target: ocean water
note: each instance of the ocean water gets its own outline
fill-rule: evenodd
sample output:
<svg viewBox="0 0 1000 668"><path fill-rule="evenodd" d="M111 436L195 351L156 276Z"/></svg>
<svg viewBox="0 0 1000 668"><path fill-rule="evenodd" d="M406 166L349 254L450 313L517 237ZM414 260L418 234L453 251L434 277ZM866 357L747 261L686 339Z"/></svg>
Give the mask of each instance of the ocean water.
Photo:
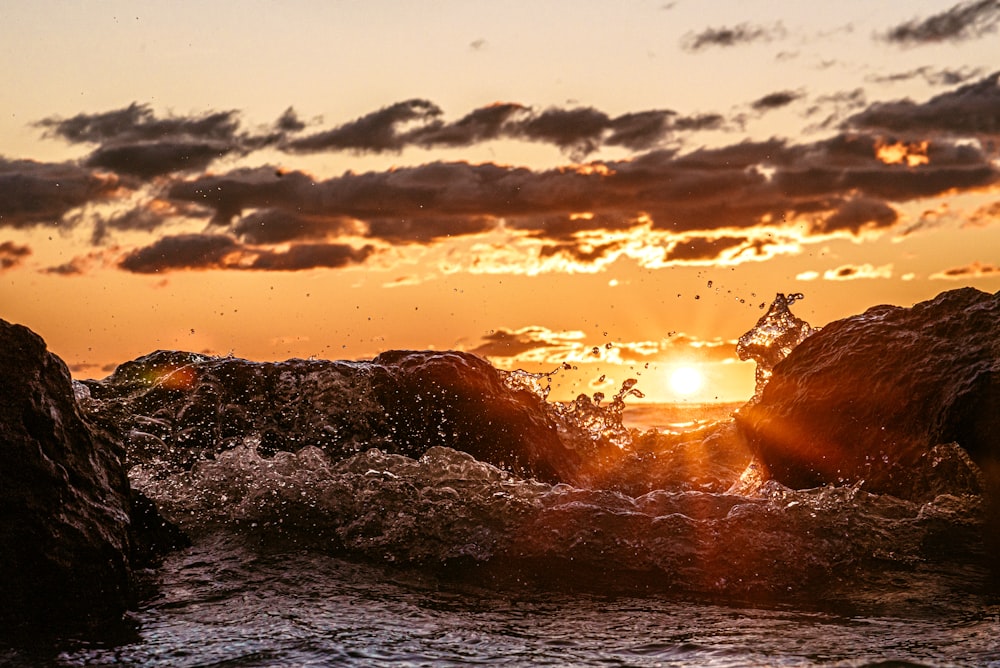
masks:
<svg viewBox="0 0 1000 668"><path fill-rule="evenodd" d="M715 492L657 490L638 497L521 479L458 451L435 447L418 460L371 451L335 464L310 449L264 458L248 447L162 478L136 467L131 478L194 538L192 546L168 556L162 567L143 573L144 598L122 626L82 638L45 639L16 650L0 651L0 664L18 666L315 666L354 665L803 666L1000 666L1000 591L990 587L989 561L977 539L978 498L944 493L921 504L847 488L791 490L773 484L752 497ZM725 411L723 407L645 405L626 422L685 425Z"/></svg>
<svg viewBox="0 0 1000 668"><path fill-rule="evenodd" d="M888 601L862 594L841 601L805 600L792 604L752 605L637 592L594 592L583 582L547 586L529 581L499 583L470 572L447 574L361 563L310 551L248 545L230 535L215 535L170 558L157 577L157 591L133 617L134 636L65 644L56 654L41 652L21 657L20 665L255 666L420 665L739 666L998 666L997 644L1000 606L977 593L933 602L946 582L928 583Z"/></svg>
<svg viewBox="0 0 1000 668"><path fill-rule="evenodd" d="M163 390L163 378L178 378L140 365L124 405L79 386L80 400L130 424L129 479L192 539L191 546L168 554L161 566L141 572L141 599L123 623L73 636L23 638L15 645L0 645L0 666L323 666L346 665L793 666L1000 666L1000 588L996 556L987 547L981 473L957 444L937 444L912 472L914 498L871 493L862 484L796 489L757 479L730 416L736 405L628 404L630 383L608 404L582 397L572 404L545 407L584 456L574 484L534 478L519 468L483 461L457 447L477 434L456 426L448 404L435 404L419 421L381 423L364 362L320 369L308 364L309 382L285 373L273 385L344 408L318 414L321 404L304 400L306 418L327 420L315 434L337 434L349 449L294 434L292 450L270 448L259 430L236 431L218 416L241 414L261 396L247 375L260 369L234 360L206 360L182 354L186 381ZM543 376L514 372L486 399L499 402L524 389L544 395ZM226 445L192 458L191 437L220 424L228 425ZM402 427L416 428L432 442L418 452L397 447L409 441ZM310 425L290 405L278 405L277 419ZM408 397L412 404L445 396L438 385ZM448 399L474 418L483 407Z"/></svg>
<svg viewBox="0 0 1000 668"><path fill-rule="evenodd" d="M418 460L371 450L341 462L331 463L316 448L264 457L251 448L238 448L186 471L163 476L136 466L132 483L152 496L193 538L193 546L170 555L160 568L143 573L144 598L122 626L82 638L46 639L0 654L0 664L18 666L318 666L341 665L819 666L1000 666L1000 592L990 585L989 563L976 533L981 501L973 495L941 494L920 504L840 486L795 491L770 483L753 496L694 490L656 490L637 497L522 479L451 448L433 448ZM626 422L688 426L725 412L723 407L645 405Z"/></svg>

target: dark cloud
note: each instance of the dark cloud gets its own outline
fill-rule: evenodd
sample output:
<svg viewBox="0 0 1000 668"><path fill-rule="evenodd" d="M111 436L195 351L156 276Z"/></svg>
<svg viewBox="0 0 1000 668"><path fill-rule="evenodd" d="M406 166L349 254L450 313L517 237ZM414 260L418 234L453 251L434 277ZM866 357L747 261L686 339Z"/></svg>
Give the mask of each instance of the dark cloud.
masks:
<svg viewBox="0 0 1000 668"><path fill-rule="evenodd" d="M180 137L230 141L236 137L240 125L236 111L215 112L193 117L174 117L159 119L147 104L133 103L126 108L93 114L80 114L68 119L50 117L37 122L37 126L45 129L48 134L60 137L72 143L109 143L149 141Z"/></svg>
<svg viewBox="0 0 1000 668"><path fill-rule="evenodd" d="M751 103L751 108L757 111L763 112L784 107L803 97L801 92L785 90L772 93L764 96Z"/></svg>
<svg viewBox="0 0 1000 668"><path fill-rule="evenodd" d="M588 107L573 109L549 109L520 124L517 131L518 135L528 139L552 143L561 148L585 155L597 149L604 132L610 125L610 118L604 113Z"/></svg>
<svg viewBox="0 0 1000 668"><path fill-rule="evenodd" d="M0 226L22 228L37 225L56 225L71 210L91 202L100 201L110 197L117 191L119 184L116 177L97 175L88 170L68 163L41 163L28 160L8 160L0 157Z"/></svg>
<svg viewBox="0 0 1000 668"><path fill-rule="evenodd" d="M867 105L864 90L859 88L851 91L843 91L817 97L805 114L807 118L822 113L826 114L823 120L807 130L827 130L836 126L850 112Z"/></svg>
<svg viewBox="0 0 1000 668"><path fill-rule="evenodd" d="M319 240L343 234L358 234L358 223L350 218L340 217L309 217L278 209L266 209L254 212L240 219L233 227L233 232L246 242L253 244L276 244L290 241Z"/></svg>
<svg viewBox="0 0 1000 668"><path fill-rule="evenodd" d="M846 201L834 212L817 225L817 230L823 232L831 232L843 230L848 230L856 234L862 229L868 227L874 227L878 228L891 226L897 222L898 214L895 209L880 200L859 197Z"/></svg>
<svg viewBox="0 0 1000 668"><path fill-rule="evenodd" d="M1000 266L990 263L985 263L976 261L964 266L950 268L929 276L933 279L964 280L988 276L1000 276Z"/></svg>
<svg viewBox="0 0 1000 668"><path fill-rule="evenodd" d="M148 179L174 172L201 171L218 158L231 154L245 154L277 142L287 134L304 128L291 107L276 122L275 131L264 134L254 134L241 130L238 111L212 112L200 115L158 118L149 105L134 103L125 108L93 114L80 114L68 119L53 117L40 120L35 125L45 130L47 136L57 137L72 143L92 143L100 145L84 162L86 166L108 170L142 179Z"/></svg>
<svg viewBox="0 0 1000 668"><path fill-rule="evenodd" d="M85 274L86 266L85 261L75 257L74 259L60 265L45 268L42 273L65 276L73 276Z"/></svg>
<svg viewBox="0 0 1000 668"><path fill-rule="evenodd" d="M977 147L941 138L919 143L921 162L890 161L881 154L885 141L878 137L853 132L810 144L793 144L783 141L749 142L685 153L662 149L620 161L604 161L540 171L486 163L438 162L381 172L351 173L320 181L300 172L279 173L271 168L235 171L176 183L168 193L177 205L194 203L214 209L216 224L225 225L241 213L254 210L233 231L246 241L261 243L289 242L343 235L365 236L391 243L432 243L446 237L488 232L503 218L507 227L553 242L542 253L596 261L616 251L599 238L599 233L627 230L640 222L675 233L744 229L799 218L811 222L814 233L852 232L893 225L897 219L893 204L956 190L985 187L998 182L1000 175L986 154ZM690 234L692 248L671 248L672 260L707 258L710 253L731 250L740 235Z"/></svg>
<svg viewBox="0 0 1000 668"><path fill-rule="evenodd" d="M588 214L583 215L559 214L532 216L516 216L505 219L506 228L530 232L531 236L570 241L580 232L597 231L620 231L632 228L644 222L633 216L625 216L615 213Z"/></svg>
<svg viewBox="0 0 1000 668"><path fill-rule="evenodd" d="M924 19L915 19L891 28L883 37L886 41L906 45L910 45L948 41L960 41L977 38L994 32L1000 20L1000 0L976 0L955 5L947 10Z"/></svg>
<svg viewBox="0 0 1000 668"><path fill-rule="evenodd" d="M368 222L367 236L394 243L417 243L426 244L443 239L484 233L494 229L498 226L499 221L496 217L488 215L431 216L411 218L393 218L375 219Z"/></svg>
<svg viewBox="0 0 1000 668"><path fill-rule="evenodd" d="M598 263L605 260L612 259L622 247L622 243L617 241L597 244L573 242L549 244L542 247L539 252L540 258L561 257L576 263L587 265Z"/></svg>
<svg viewBox="0 0 1000 668"><path fill-rule="evenodd" d="M413 135L433 124L444 113L438 106L427 100L411 99L388 106L330 130L290 140L284 146L288 151L307 152L329 150L352 150L364 152L399 151L407 145Z"/></svg>
<svg viewBox="0 0 1000 668"><path fill-rule="evenodd" d="M204 143L160 141L106 146L96 149L83 163L89 167L109 170L121 174L147 179L175 172L202 171L215 160L236 150L236 146L214 143Z"/></svg>
<svg viewBox="0 0 1000 668"><path fill-rule="evenodd" d="M408 136L413 143L425 148L441 146L461 147L495 139L505 135L511 123L518 117L526 117L531 114L526 107L515 103L498 103L474 110L459 120L452 123L435 122L412 132Z"/></svg>
<svg viewBox="0 0 1000 668"><path fill-rule="evenodd" d="M997 201L979 208L968 218L968 225L980 227L995 223L1000 222L1000 201Z"/></svg>
<svg viewBox="0 0 1000 668"><path fill-rule="evenodd" d="M692 237L676 243L667 254L665 260L670 261L700 261L716 259L724 251L747 243L748 239L744 237L731 237L727 236L718 238Z"/></svg>
<svg viewBox="0 0 1000 668"><path fill-rule="evenodd" d="M942 133L960 136L976 136L995 139L1000 138L1000 72L996 72L977 81L936 96L923 103L906 100L873 104L863 111L848 118L844 125L857 129L883 131L906 135L933 135Z"/></svg>
<svg viewBox="0 0 1000 668"><path fill-rule="evenodd" d="M291 271L323 267L334 268L362 262L375 251L371 245L356 249L343 244L305 243L290 246L287 250L277 250L243 245L228 235L204 234L185 234L165 237L148 246L133 250L120 260L119 268L135 273L156 273L182 269L219 269Z"/></svg>
<svg viewBox="0 0 1000 668"><path fill-rule="evenodd" d="M671 110L651 110L625 114L614 118L593 107L548 108L539 112L518 103L497 103L476 109L455 122L443 122L441 108L426 100L409 100L389 106L331 130L289 140L283 146L286 150L297 152L352 150L363 152L399 151L410 146L425 148L466 146L502 138L555 145L579 160L603 146L621 146L634 150L647 150L660 144L674 133L725 128L726 120L719 113L682 116Z"/></svg>
<svg viewBox="0 0 1000 668"><path fill-rule="evenodd" d="M726 119L715 113L682 116L671 110L647 110L614 117L592 107L534 109L518 103L500 102L477 108L455 121L444 121L442 109L426 99L412 99L395 103L328 130L302 135L306 125L292 107L287 108L271 127L256 133L243 130L237 111L212 112L200 115L158 117L148 105L134 103L125 108L99 113L82 113L70 118L49 117L35 123L49 136L73 143L98 144L91 154L81 162L87 167L109 171L141 181L178 173L202 172L222 157L246 155L269 146L292 154L328 151L351 151L361 153L399 152L407 148L465 147L502 138L555 145L577 161L604 146L621 146L634 151L650 150L670 140L676 143L678 134L726 128Z"/></svg>
<svg viewBox="0 0 1000 668"><path fill-rule="evenodd" d="M185 234L160 238L152 244L129 252L118 264L121 268L134 273L154 273L179 269L212 268L222 268L225 257L239 250L239 246L233 238L223 235Z"/></svg>
<svg viewBox="0 0 1000 668"><path fill-rule="evenodd" d="M302 131L307 125L300 120L293 107L288 107L274 124L277 131L292 133Z"/></svg>
<svg viewBox="0 0 1000 668"><path fill-rule="evenodd" d="M708 28L699 33L688 33L682 40L681 45L683 49L694 52L713 47L728 47L759 42L768 42L781 37L785 34L784 28L779 24L767 26L752 25L745 23L732 27Z"/></svg>
<svg viewBox="0 0 1000 668"><path fill-rule="evenodd" d="M13 268L21 264L26 257L32 253L30 247L23 245L19 245L11 241L0 242L0 272Z"/></svg>
<svg viewBox="0 0 1000 668"><path fill-rule="evenodd" d="M612 146L622 146L635 150L646 150L659 144L671 129L671 121L677 116L674 112L666 110L649 111L626 114L613 119L610 124L610 133L603 143Z"/></svg>
<svg viewBox="0 0 1000 668"><path fill-rule="evenodd" d="M246 268L253 270L294 271L319 268L337 268L363 262L375 252L374 246L368 245L356 249L346 244L332 244L308 243L293 245L286 251L259 251Z"/></svg>
<svg viewBox="0 0 1000 668"><path fill-rule="evenodd" d="M108 215L90 212L85 216L79 214L69 217L73 225L80 225L85 219L93 222L93 229L91 241L95 246L106 242L112 231L136 231L151 232L162 226L167 218L175 213L174 208L160 200L154 200L131 209Z"/></svg>
<svg viewBox="0 0 1000 668"><path fill-rule="evenodd" d="M982 68L960 68L956 69L942 68L935 68L925 66L903 72L892 73L887 75L877 75L868 77L867 80L876 83L893 83L912 80L919 77L929 84L943 86L954 86L965 82L972 78L982 76L983 72Z"/></svg>

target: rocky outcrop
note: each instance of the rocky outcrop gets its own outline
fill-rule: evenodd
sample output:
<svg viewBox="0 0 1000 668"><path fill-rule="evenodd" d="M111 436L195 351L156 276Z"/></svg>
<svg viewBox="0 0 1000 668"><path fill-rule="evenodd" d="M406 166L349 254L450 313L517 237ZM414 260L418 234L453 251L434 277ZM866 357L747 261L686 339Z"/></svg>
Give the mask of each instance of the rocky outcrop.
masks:
<svg viewBox="0 0 1000 668"><path fill-rule="evenodd" d="M795 489L831 483L862 483L866 489L908 497L920 496L913 473L937 444L958 442L990 478L995 478L1000 458L1000 295L967 288L946 292L910 308L880 305L860 314L829 324L800 343L774 370L758 399L741 409L736 418L756 456L773 478Z"/></svg>
<svg viewBox="0 0 1000 668"><path fill-rule="evenodd" d="M94 428L78 410L68 369L61 360L47 351L44 341L28 329L0 320L0 378L4 379L0 395L0 622L5 630L26 626L88 623L112 618L124 612L131 596L129 513L130 508L129 485L121 462L122 448L100 429Z"/></svg>
<svg viewBox="0 0 1000 668"><path fill-rule="evenodd" d="M582 482L587 466L601 450L614 448L556 414L543 398L529 389L505 382L504 374L477 356L461 352L389 351L369 361L292 360L270 363L160 350L119 366L111 376L100 381L85 381L89 396L83 403L92 419L124 434L130 462L185 467L251 440L264 456L280 451L295 452L308 445L319 447L335 460L375 447L390 453L419 457L432 446L448 446L523 475L549 481Z"/></svg>

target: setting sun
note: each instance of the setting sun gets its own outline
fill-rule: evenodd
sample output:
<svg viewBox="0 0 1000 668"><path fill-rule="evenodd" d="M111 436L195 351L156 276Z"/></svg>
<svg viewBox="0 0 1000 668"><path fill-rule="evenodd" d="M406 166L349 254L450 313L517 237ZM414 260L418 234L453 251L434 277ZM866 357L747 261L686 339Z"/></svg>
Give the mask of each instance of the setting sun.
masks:
<svg viewBox="0 0 1000 668"><path fill-rule="evenodd" d="M693 367L689 366L681 366L672 371L669 381L669 385L674 392L679 395L691 395L698 391L703 385L704 379L700 371Z"/></svg>

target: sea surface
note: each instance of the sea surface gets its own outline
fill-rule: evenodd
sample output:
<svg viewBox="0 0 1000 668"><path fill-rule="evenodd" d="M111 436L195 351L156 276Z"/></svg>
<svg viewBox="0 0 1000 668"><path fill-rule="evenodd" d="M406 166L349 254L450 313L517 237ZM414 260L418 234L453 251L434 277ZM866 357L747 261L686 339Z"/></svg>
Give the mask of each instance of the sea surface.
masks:
<svg viewBox="0 0 1000 668"><path fill-rule="evenodd" d="M752 496L695 489L656 490L637 497L522 479L452 449L436 447L417 460L370 450L343 462L328 462L316 448L264 457L248 446L167 476L137 465L130 474L134 486L144 490L193 538L193 546L169 555L161 567L143 572L143 599L122 625L83 637L39 638L0 651L0 666L162 666L167 667L389 665L751 666L1000 666L1000 597L977 533L981 500L958 489L917 503L839 486L797 491L769 483ZM623 424L638 430L681 431L725 418L735 406L643 403L626 409Z"/></svg>

